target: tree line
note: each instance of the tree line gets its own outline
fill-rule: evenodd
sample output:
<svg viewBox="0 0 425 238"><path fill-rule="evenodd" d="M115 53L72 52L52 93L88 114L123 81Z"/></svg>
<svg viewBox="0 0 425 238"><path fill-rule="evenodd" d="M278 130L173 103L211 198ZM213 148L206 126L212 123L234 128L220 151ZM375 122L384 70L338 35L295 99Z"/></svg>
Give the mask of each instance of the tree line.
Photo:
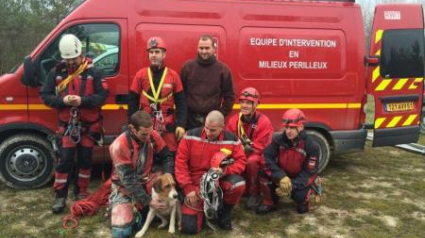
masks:
<svg viewBox="0 0 425 238"><path fill-rule="evenodd" d="M23 61L23 57L30 54L31 52L47 35L61 20L68 12L84 0L2 0L0 3L0 14L1 18L0 27L0 75L9 72Z"/></svg>
<svg viewBox="0 0 425 238"><path fill-rule="evenodd" d="M8 72L22 62L24 56L29 54L52 29L60 22L63 17L77 5L86 0L0 0L0 14L1 18L0 27L0 75ZM366 36L368 38L372 21L374 5L378 3L416 3L425 4L425 0L357 0L356 2L362 6L363 16L365 24Z"/></svg>

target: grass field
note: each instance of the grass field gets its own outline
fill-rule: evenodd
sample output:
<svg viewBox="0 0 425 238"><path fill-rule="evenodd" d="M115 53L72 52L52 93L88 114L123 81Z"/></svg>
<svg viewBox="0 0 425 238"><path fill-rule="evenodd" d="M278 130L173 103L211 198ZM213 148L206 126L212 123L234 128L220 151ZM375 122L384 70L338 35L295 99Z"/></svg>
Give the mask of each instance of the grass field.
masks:
<svg viewBox="0 0 425 238"><path fill-rule="evenodd" d="M207 229L200 234L192 237L265 237L322 238L327 237L342 238L346 237L373 238L403 237L404 238L423 237L425 222L425 159L424 155L415 154L391 147L373 148L368 144L364 152L333 156L323 175L325 183L325 200L320 209L311 214L303 215L296 214L293 201L281 201L279 210L266 216L258 216L251 212L244 210L242 205L238 205L234 213L234 230L230 232L214 231ZM17 237L79 237L104 238L111 237L107 219L104 218L104 208L97 216L82 218L79 228L65 231L62 227L62 219L65 215L51 215L50 208L53 197L52 191L50 187L35 190L23 191L18 191L7 188L4 184L0 184L0 238ZM170 235L164 230L159 230L152 228L147 232L147 237L180 237L182 234ZM92 190L99 186L100 178L92 182Z"/></svg>

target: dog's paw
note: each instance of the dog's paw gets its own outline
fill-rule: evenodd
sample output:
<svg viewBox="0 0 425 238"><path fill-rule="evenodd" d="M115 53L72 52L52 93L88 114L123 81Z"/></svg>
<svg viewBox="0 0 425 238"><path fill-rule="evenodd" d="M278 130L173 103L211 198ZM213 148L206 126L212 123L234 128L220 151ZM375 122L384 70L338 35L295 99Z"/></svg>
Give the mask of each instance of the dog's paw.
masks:
<svg viewBox="0 0 425 238"><path fill-rule="evenodd" d="M156 228L160 229L165 228L168 224L168 222L163 222Z"/></svg>
<svg viewBox="0 0 425 238"><path fill-rule="evenodd" d="M145 232L141 231L140 231L138 232L137 232L135 236L136 238L140 238L143 237L143 236Z"/></svg>

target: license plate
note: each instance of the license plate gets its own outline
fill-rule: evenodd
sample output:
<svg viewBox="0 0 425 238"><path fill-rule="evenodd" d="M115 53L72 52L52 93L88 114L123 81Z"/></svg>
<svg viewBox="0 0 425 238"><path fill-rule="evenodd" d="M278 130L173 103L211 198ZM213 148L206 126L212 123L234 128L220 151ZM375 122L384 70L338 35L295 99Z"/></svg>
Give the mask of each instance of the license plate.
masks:
<svg viewBox="0 0 425 238"><path fill-rule="evenodd" d="M387 103L386 106L386 111L389 112L394 112L409 111L413 111L414 107L414 106L413 102L401 102L399 103Z"/></svg>

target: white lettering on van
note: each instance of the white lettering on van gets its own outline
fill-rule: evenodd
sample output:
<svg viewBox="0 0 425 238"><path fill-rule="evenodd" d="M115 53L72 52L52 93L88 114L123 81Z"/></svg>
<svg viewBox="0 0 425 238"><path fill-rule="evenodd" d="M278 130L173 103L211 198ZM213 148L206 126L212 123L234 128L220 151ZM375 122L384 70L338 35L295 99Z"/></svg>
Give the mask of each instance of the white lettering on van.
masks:
<svg viewBox="0 0 425 238"><path fill-rule="evenodd" d="M387 20L401 20L401 12L399 11L384 11L384 19Z"/></svg>
<svg viewBox="0 0 425 238"><path fill-rule="evenodd" d="M286 69L287 67L287 61L259 61L259 68L269 68L273 69L274 68L278 69L282 68Z"/></svg>
<svg viewBox="0 0 425 238"><path fill-rule="evenodd" d="M289 53L289 58L299 58L299 51L290 50Z"/></svg>
<svg viewBox="0 0 425 238"><path fill-rule="evenodd" d="M278 40L274 38L250 38L250 45L255 46L277 46L278 44L277 45Z"/></svg>
<svg viewBox="0 0 425 238"><path fill-rule="evenodd" d="M289 63L289 68L292 69L327 69L327 63L329 62L315 62L317 61L309 62L296 61L292 61L290 62Z"/></svg>
<svg viewBox="0 0 425 238"><path fill-rule="evenodd" d="M321 40L309 39L310 40L304 39L279 39L279 46L284 46L291 47L295 46L296 47L313 47L332 48L336 48L337 44L336 40L325 40L319 39Z"/></svg>

